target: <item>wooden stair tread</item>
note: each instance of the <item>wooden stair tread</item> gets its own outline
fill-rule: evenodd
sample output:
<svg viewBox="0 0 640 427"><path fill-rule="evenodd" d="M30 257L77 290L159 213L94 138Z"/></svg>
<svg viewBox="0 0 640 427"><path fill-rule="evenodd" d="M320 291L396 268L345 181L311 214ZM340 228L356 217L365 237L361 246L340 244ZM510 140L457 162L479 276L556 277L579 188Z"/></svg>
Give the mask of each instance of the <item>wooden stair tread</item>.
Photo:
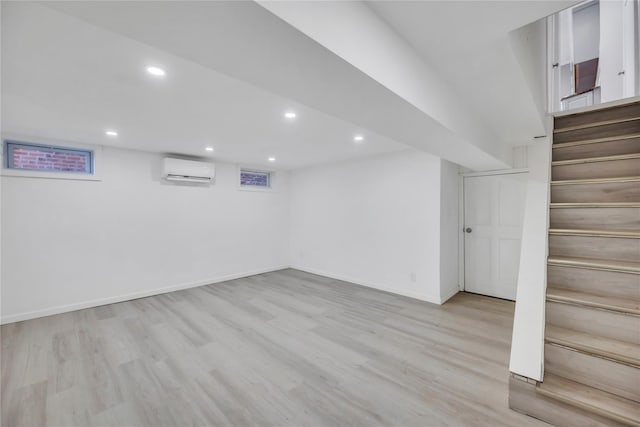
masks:
<svg viewBox="0 0 640 427"><path fill-rule="evenodd" d="M615 208L640 208L640 202L573 202L569 203L550 203L550 208Z"/></svg>
<svg viewBox="0 0 640 427"><path fill-rule="evenodd" d="M538 384L535 391L547 397L615 421L629 426L640 427L640 404L624 398L554 375L546 374L543 382Z"/></svg>
<svg viewBox="0 0 640 427"><path fill-rule="evenodd" d="M552 255L548 257L548 264L572 267L578 267L614 271L625 272L629 273L640 274L640 263L636 262L612 260L590 258L570 257Z"/></svg>
<svg viewBox="0 0 640 427"><path fill-rule="evenodd" d="M547 290L547 301L559 302L585 306L636 315L640 315L640 301L629 298L623 298L597 295L583 292L549 287Z"/></svg>
<svg viewBox="0 0 640 427"><path fill-rule="evenodd" d="M640 367L640 345L635 344L588 334L581 332L552 325L546 325L546 342L559 345L615 361Z"/></svg>
<svg viewBox="0 0 640 427"><path fill-rule="evenodd" d="M595 157L584 158L567 160L559 160L551 162L552 166L558 166L579 164L590 163L605 162L610 161L627 160L640 158L640 153L634 153L632 154L625 154L609 156Z"/></svg>
<svg viewBox="0 0 640 427"><path fill-rule="evenodd" d="M552 235L578 236L593 237L601 237L624 238L640 238L640 231L612 230L600 230L578 229L549 229L549 234Z"/></svg>
<svg viewBox="0 0 640 427"><path fill-rule="evenodd" d="M617 183L636 182L640 181L640 176L631 176L629 177L600 178L596 179L586 179L564 180L551 181L551 185L555 186L568 185L574 185L597 184Z"/></svg>
<svg viewBox="0 0 640 427"><path fill-rule="evenodd" d="M617 136L597 138L585 140L575 141L560 143L556 143L552 144L552 149L583 145L602 143L611 142L629 139L640 138L640 133Z"/></svg>
<svg viewBox="0 0 640 427"><path fill-rule="evenodd" d="M631 117L619 118L594 122L585 123L578 125L554 129L554 134L568 132L576 130L585 129L596 127L629 122L640 120L640 116L635 116Z"/></svg>

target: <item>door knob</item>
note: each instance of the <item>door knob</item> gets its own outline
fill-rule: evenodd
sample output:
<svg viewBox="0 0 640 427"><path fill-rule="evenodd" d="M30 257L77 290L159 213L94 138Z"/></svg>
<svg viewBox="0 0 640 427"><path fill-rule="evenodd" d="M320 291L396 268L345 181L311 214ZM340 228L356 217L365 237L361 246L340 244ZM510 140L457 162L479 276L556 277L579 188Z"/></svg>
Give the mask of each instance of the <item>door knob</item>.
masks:
<svg viewBox="0 0 640 427"><path fill-rule="evenodd" d="M468 227L465 229L466 234L467 233L471 233L472 232L472 228Z"/></svg>

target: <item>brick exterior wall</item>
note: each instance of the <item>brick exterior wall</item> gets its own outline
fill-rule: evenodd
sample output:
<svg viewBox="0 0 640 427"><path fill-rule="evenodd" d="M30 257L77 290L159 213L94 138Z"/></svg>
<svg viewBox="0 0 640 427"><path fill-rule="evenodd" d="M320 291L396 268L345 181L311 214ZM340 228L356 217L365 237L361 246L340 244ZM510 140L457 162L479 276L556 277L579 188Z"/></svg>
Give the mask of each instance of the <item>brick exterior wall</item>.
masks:
<svg viewBox="0 0 640 427"><path fill-rule="evenodd" d="M246 186L269 187L269 172L259 172L245 171L241 171L240 180L241 185Z"/></svg>
<svg viewBox="0 0 640 427"><path fill-rule="evenodd" d="M16 169L24 169L44 171L77 172L81 172L90 173L90 155L63 151L56 151L42 150L35 147L33 148L16 147L13 151L13 167Z"/></svg>

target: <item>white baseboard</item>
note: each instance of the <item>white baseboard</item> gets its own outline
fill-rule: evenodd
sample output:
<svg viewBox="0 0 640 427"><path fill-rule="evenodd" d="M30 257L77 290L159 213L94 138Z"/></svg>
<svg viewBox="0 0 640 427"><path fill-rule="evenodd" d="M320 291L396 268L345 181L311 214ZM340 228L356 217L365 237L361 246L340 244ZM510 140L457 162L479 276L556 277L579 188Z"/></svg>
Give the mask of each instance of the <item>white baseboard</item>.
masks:
<svg viewBox="0 0 640 427"><path fill-rule="evenodd" d="M423 293L401 290L374 283L361 281L361 280L301 266L292 266L285 265L227 275L209 279L175 285L156 289L75 303L15 314L0 317L0 325L42 317L110 304L186 289L237 279L284 269L291 268L306 272L371 288L436 304L442 304L458 292L458 289L454 289L444 298Z"/></svg>
<svg viewBox="0 0 640 427"><path fill-rule="evenodd" d="M372 288L383 291L412 298L436 304L442 304L440 297L427 294L428 293L421 293L392 288L384 285L361 281L361 280L331 273L298 265L292 265L290 268L330 278L347 282L366 287Z"/></svg>
<svg viewBox="0 0 640 427"><path fill-rule="evenodd" d="M289 268L290 266L286 265L232 274L199 281L179 284L161 288L110 297L80 302L71 304L52 307L44 309L4 316L0 317L0 324L5 324L63 313L88 308L111 304L170 292L202 286L256 275Z"/></svg>

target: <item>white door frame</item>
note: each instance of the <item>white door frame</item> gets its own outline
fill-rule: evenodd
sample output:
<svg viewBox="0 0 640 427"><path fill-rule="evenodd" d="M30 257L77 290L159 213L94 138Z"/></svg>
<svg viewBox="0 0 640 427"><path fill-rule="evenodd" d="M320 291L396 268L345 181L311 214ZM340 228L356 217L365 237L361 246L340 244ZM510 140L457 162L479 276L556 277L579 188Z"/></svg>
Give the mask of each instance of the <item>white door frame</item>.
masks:
<svg viewBox="0 0 640 427"><path fill-rule="evenodd" d="M465 263L465 234L464 230L465 224L465 199L464 178L469 177L473 177L499 175L522 174L529 173L529 168L520 168L516 169L512 169L496 170L480 172L459 173L459 214L458 243L459 252L458 257L460 290L464 291L466 290Z"/></svg>

